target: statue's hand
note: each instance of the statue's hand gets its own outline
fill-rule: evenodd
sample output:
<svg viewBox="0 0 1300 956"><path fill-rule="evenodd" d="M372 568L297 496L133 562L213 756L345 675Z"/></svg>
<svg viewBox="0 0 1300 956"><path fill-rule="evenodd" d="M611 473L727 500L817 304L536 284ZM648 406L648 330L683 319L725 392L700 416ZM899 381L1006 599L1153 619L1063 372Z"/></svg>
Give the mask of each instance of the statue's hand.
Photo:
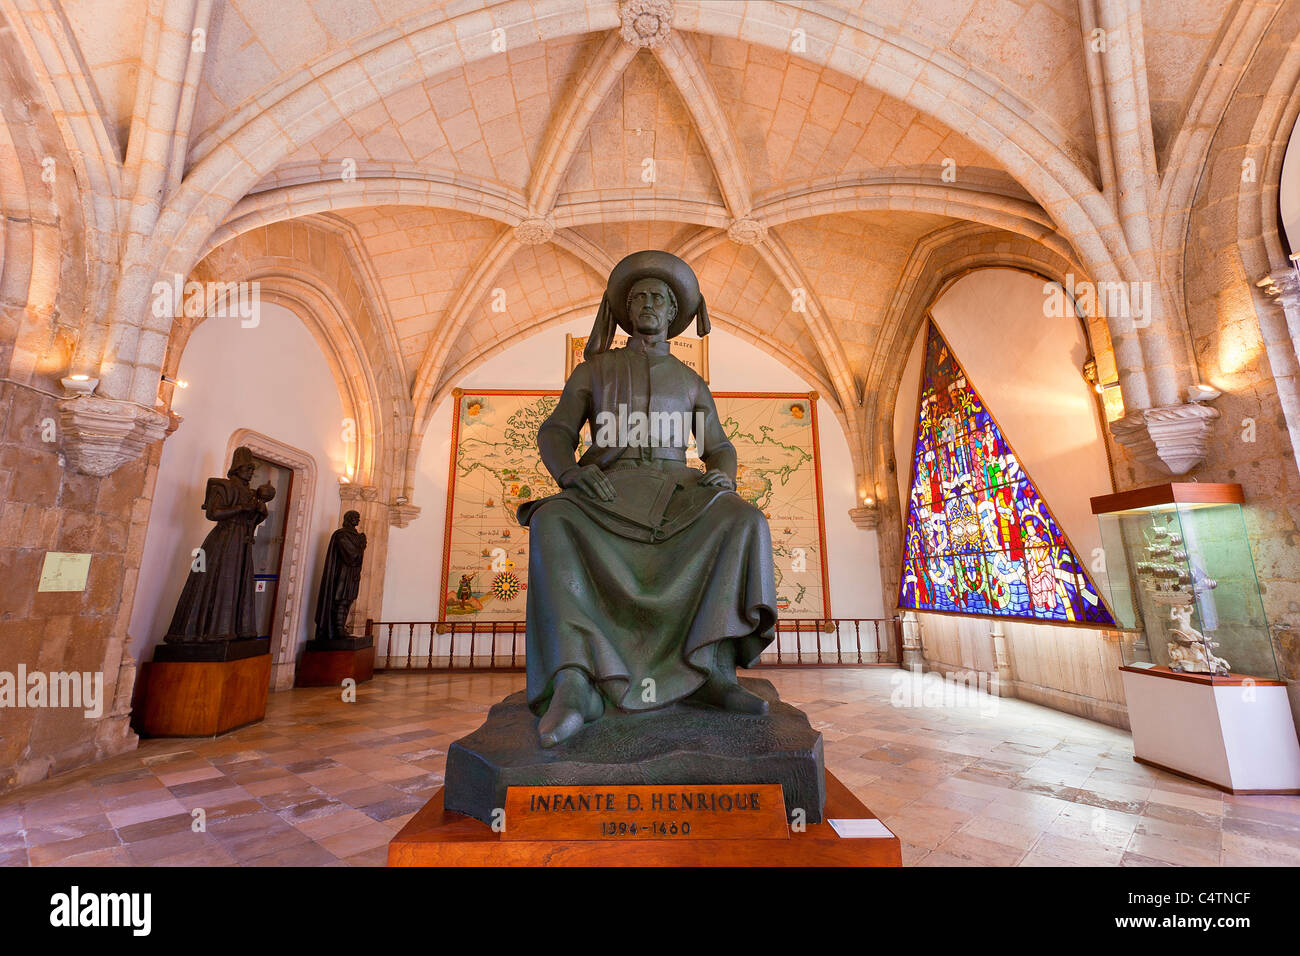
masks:
<svg viewBox="0 0 1300 956"><path fill-rule="evenodd" d="M698 484L709 486L719 486L734 491L736 487L734 479L725 472L717 469L709 469L699 480Z"/></svg>
<svg viewBox="0 0 1300 956"><path fill-rule="evenodd" d="M596 498L606 501L612 501L616 496L615 489L599 466L593 464L580 468L567 483L565 487L576 487L589 497Z"/></svg>

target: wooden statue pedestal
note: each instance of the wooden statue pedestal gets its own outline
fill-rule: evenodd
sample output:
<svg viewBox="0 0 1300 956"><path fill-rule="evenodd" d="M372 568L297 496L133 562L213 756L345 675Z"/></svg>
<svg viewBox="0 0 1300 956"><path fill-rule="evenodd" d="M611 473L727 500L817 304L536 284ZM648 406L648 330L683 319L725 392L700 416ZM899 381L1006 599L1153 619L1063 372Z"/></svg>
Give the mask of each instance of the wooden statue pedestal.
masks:
<svg viewBox="0 0 1300 956"><path fill-rule="evenodd" d="M311 640L306 644L296 670L295 687L339 686L346 679L352 679L358 684L372 679L374 671L375 651L373 639L364 637L345 641L317 642ZM331 645L343 645L350 643L365 645L349 647Z"/></svg>
<svg viewBox="0 0 1300 956"><path fill-rule="evenodd" d="M441 788L389 843L388 866L844 866L848 867L901 866L901 845L898 837L841 838L828 823L808 824L803 832L791 833L787 839L700 839L686 838L651 840L504 840L484 822L443 808L443 792ZM830 772L826 773L825 819L874 819L874 815Z"/></svg>
<svg viewBox="0 0 1300 956"><path fill-rule="evenodd" d="M134 725L139 734L152 737L211 737L262 720L266 712L272 660L269 652L259 655L224 661L154 661L141 665Z"/></svg>

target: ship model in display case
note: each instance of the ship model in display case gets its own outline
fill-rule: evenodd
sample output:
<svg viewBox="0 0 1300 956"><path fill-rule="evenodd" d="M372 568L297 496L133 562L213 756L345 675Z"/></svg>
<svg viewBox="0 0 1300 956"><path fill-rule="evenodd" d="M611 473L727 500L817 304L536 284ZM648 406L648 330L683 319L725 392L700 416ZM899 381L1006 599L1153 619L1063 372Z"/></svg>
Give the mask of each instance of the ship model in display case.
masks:
<svg viewBox="0 0 1300 956"><path fill-rule="evenodd" d="M1225 676L1232 670L1227 661L1213 653L1221 644L1210 639L1192 625L1191 620L1197 595L1218 588L1218 582L1204 573L1189 559L1182 534L1161 525L1158 517L1153 516L1151 526L1143 529L1145 560L1136 561L1134 568L1140 585L1155 606L1169 606L1168 622L1165 626L1170 638L1167 644L1170 669L1177 672L1214 674Z"/></svg>
<svg viewBox="0 0 1300 956"><path fill-rule="evenodd" d="M1233 793L1300 793L1300 751L1286 683L1281 679L1248 534L1242 490L1239 484L1188 482L1158 485L1092 498L1092 510L1098 517L1103 546L1097 582L1104 586L1116 622L1123 663L1120 669L1136 761Z"/></svg>

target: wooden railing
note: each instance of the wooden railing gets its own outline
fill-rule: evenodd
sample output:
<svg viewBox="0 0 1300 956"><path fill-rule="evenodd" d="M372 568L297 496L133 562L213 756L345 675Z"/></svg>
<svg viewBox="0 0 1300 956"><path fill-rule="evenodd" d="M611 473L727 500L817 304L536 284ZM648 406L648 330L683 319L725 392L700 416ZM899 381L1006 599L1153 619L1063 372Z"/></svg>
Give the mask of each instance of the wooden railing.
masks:
<svg viewBox="0 0 1300 956"><path fill-rule="evenodd" d="M760 659L760 665L787 666L862 666L874 664L897 664L901 662L901 625L898 619L874 619L837 618L833 619L785 619L778 621L778 637ZM795 637L791 648L788 638L792 633ZM810 641L813 647L805 649Z"/></svg>
<svg viewBox="0 0 1300 956"><path fill-rule="evenodd" d="M489 671L522 671L525 660L524 621L367 621L365 633L374 639L376 670ZM777 638L759 660L759 666L866 666L901 662L901 633L898 619L837 618L833 619L784 619L779 622Z"/></svg>

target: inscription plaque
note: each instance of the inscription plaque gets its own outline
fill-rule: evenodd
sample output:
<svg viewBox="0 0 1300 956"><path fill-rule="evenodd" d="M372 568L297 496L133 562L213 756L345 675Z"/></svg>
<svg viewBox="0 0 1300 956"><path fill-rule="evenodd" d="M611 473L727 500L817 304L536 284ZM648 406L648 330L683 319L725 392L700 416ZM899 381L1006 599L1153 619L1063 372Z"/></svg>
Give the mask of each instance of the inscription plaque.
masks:
<svg viewBox="0 0 1300 956"><path fill-rule="evenodd" d="M502 840L614 840L628 843L683 839L789 839L782 787L778 784L732 785L682 785L616 786L508 787Z"/></svg>

